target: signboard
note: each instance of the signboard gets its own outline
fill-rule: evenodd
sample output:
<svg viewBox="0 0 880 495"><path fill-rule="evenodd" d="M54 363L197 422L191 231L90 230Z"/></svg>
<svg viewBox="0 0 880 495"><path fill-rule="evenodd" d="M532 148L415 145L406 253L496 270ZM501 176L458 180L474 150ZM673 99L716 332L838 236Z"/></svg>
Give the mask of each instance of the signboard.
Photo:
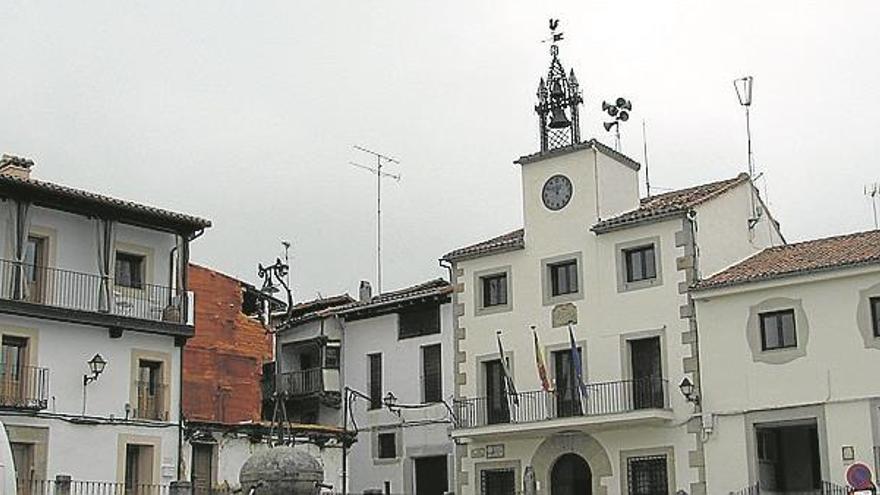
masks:
<svg viewBox="0 0 880 495"><path fill-rule="evenodd" d="M872 476L870 468L866 465L862 463L854 463L847 468L846 475L846 479L851 488L855 490L868 490L868 493L873 493L875 486L872 480Z"/></svg>

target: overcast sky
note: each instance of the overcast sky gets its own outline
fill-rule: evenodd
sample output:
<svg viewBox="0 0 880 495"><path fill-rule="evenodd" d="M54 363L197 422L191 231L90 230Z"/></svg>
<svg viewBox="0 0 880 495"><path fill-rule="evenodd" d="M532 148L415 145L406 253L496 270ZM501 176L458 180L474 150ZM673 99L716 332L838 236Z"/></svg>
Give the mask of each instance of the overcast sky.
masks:
<svg viewBox="0 0 880 495"><path fill-rule="evenodd" d="M642 162L641 119L647 119L651 183L670 189L733 176L746 168L744 121L731 81L748 73L754 76L753 136L758 171L764 173L771 208L789 241L868 229L873 223L863 185L880 179L880 58L880 1L553 1L402 1L160 2L3 2L0 6L0 151L34 158L35 177L207 217L215 224L194 246L194 260L248 280L256 280L255 265L281 253L280 240L291 240L295 295L299 299L357 289L359 279L375 280L375 181L369 173L348 165L348 161L372 162L350 147L357 144L401 158L402 182L385 182L385 289L395 288L445 274L436 261L444 252L521 226L519 168L511 161L539 149L533 107L535 89L548 64L547 17L562 18L562 63L575 69L585 93L582 135L613 143L601 127L600 102L624 95L634 102L633 120L623 130L623 151Z"/></svg>

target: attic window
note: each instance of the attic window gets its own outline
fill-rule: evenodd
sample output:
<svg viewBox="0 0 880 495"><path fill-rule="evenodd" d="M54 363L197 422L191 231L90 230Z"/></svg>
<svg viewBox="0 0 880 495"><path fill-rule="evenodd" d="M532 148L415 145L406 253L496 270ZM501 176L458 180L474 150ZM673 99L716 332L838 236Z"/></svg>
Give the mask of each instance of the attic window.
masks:
<svg viewBox="0 0 880 495"><path fill-rule="evenodd" d="M425 304L404 310L399 313L399 339L403 339L440 333L440 313L438 304Z"/></svg>

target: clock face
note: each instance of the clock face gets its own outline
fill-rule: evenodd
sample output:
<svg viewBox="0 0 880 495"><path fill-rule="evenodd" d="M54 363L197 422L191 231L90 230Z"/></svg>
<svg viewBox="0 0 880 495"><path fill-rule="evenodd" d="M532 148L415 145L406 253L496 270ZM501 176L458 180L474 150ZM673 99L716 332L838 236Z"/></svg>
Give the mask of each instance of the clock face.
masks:
<svg viewBox="0 0 880 495"><path fill-rule="evenodd" d="M543 186L542 197L544 205L549 209L554 211L562 209L567 205L571 198L573 190L571 181L565 175L554 175L547 180Z"/></svg>

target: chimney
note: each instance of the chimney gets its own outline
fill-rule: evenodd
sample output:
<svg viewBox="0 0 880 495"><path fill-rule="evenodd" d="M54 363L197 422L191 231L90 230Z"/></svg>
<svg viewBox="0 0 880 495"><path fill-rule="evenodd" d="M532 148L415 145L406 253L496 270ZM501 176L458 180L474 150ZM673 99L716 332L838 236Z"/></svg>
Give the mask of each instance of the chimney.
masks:
<svg viewBox="0 0 880 495"><path fill-rule="evenodd" d="M359 301L364 303L372 301L372 290L370 282L362 280L359 287Z"/></svg>
<svg viewBox="0 0 880 495"><path fill-rule="evenodd" d="M7 154L3 154L0 158L0 174L7 175L22 179L29 179L31 170L34 164L33 160Z"/></svg>

